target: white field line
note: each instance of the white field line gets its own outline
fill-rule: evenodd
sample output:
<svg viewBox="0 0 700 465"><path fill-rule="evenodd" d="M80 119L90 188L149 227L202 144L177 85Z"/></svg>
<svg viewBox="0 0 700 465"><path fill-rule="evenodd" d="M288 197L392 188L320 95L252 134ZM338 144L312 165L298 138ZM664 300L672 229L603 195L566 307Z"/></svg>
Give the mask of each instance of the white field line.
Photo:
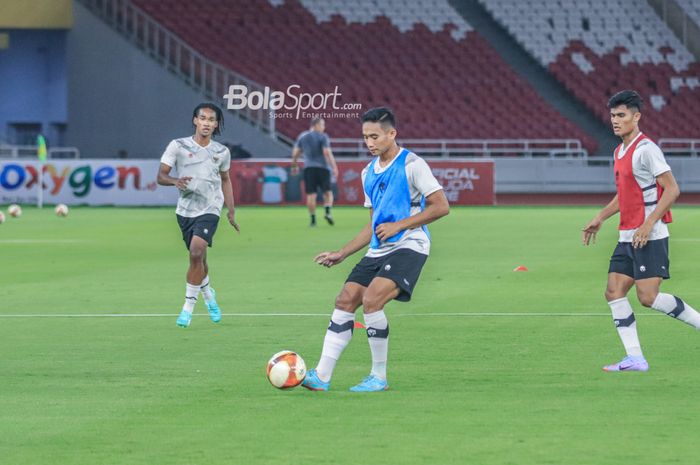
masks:
<svg viewBox="0 0 700 465"><path fill-rule="evenodd" d="M432 313L397 313L390 316L395 317L611 317L611 313L577 313L555 312L535 312L531 313L521 312L474 312ZM0 318L143 318L176 317L178 313L107 313L101 314L0 314ZM223 313L222 316L234 317L330 317L330 313ZM636 316L661 316L661 313L644 313ZM207 316L206 314L196 314L192 316L202 317Z"/></svg>

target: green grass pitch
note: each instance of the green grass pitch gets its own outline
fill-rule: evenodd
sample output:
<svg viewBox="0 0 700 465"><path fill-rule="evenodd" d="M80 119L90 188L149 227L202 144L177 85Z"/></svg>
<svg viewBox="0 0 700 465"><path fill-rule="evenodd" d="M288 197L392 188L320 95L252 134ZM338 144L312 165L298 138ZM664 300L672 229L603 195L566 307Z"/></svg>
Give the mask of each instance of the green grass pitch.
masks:
<svg viewBox="0 0 700 465"><path fill-rule="evenodd" d="M312 367L317 362L334 297L360 254L329 270L311 262L317 252L338 248L358 232L368 217L362 208L336 208L337 225L308 228L305 208L239 208L240 236L222 220L209 256L211 281L225 316L220 325L211 324L200 301L190 329L177 328L174 321L182 303L187 259L172 209L73 208L68 218L55 218L52 209L25 208L24 215L0 226L0 464L360 464L697 464L698 397L700 382L700 334L685 325L641 307L632 293L640 337L651 367L649 373L603 373L600 367L624 355L603 297L608 260L616 239L616 219L609 220L593 248L580 245L580 229L597 210L589 207L453 208L451 215L432 226L433 249L411 303L387 305L391 330L388 392L356 395L346 390L367 374L370 363L365 333L359 329L338 365L330 393L272 389L264 375L266 359L283 348L298 351ZM699 309L700 210L677 207L671 229L671 276L663 286ZM512 272L517 265L527 265L529 272ZM126 317L97 317L109 314L134 315Z"/></svg>

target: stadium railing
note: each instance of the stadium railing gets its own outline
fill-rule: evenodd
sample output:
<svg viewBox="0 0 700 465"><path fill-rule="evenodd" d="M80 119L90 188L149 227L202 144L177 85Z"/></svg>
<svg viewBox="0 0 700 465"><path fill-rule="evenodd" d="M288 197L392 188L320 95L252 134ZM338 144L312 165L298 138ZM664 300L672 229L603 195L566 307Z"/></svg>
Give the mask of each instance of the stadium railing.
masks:
<svg viewBox="0 0 700 465"><path fill-rule="evenodd" d="M210 60L186 43L128 0L77 0L132 43L143 50L162 66L180 77L189 85L199 91L210 100L218 100L228 93L230 85L245 85L249 91L264 91L265 87L260 84ZM228 110L267 134L288 144L294 141L275 130L274 110L259 109L255 110L246 107L239 110Z"/></svg>
<svg viewBox="0 0 700 465"><path fill-rule="evenodd" d="M37 146L33 145L14 145L0 144L0 158L37 158ZM53 147L47 149L47 158L52 159L80 159L80 150L76 147Z"/></svg>
<svg viewBox="0 0 700 465"><path fill-rule="evenodd" d="M700 157L700 139L683 139L661 138L657 143L665 155L680 156L689 156L695 158Z"/></svg>
<svg viewBox="0 0 700 465"><path fill-rule="evenodd" d="M535 157L564 158L588 158L588 152L582 145L581 141L577 139L400 139L399 144L415 151L422 156L446 158L459 157L518 157L531 158ZM365 156L368 152L362 140L350 138L333 138L331 144L334 155L342 157L356 157Z"/></svg>

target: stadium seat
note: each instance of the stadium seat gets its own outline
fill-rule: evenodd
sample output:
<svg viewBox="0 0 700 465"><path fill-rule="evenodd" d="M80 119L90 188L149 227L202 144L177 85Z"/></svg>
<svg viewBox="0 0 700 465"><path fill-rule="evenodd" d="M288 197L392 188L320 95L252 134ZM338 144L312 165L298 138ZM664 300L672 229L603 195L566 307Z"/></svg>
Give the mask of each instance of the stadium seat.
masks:
<svg viewBox="0 0 700 465"><path fill-rule="evenodd" d="M676 0L676 2L690 19L692 21L697 25L700 26L700 3L696 0Z"/></svg>
<svg viewBox="0 0 700 465"><path fill-rule="evenodd" d="M548 0L480 0L493 17L505 27L517 41L557 78L573 94L603 120L607 122L609 118L605 103L614 92L627 88L633 88L641 93L647 104L643 129L654 138L700 138L700 125L688 125L684 110L695 107L700 101L700 88L696 85L700 70L700 65L655 12L647 2L635 2L633 9L621 8L619 4L602 0L558 1L562 8L553 9ZM688 14L700 14L700 3L692 0L682 0Z"/></svg>
<svg viewBox="0 0 700 465"><path fill-rule="evenodd" d="M360 0L353 2L337 0L253 0L246 2L209 2L206 9L183 0L134 0L134 3L206 56L259 83L284 91L292 83L300 84L304 92L330 92L336 84L342 94L342 103L361 103L363 108L389 103L399 114L399 134L405 138L553 138L580 139L589 151L595 150L595 141L548 105L445 0L418 2ZM358 137L359 131L356 119L335 118L327 125L331 137ZM288 136L294 137L308 126L307 120L280 119L275 127ZM175 26L178 18L186 18L186 25Z"/></svg>

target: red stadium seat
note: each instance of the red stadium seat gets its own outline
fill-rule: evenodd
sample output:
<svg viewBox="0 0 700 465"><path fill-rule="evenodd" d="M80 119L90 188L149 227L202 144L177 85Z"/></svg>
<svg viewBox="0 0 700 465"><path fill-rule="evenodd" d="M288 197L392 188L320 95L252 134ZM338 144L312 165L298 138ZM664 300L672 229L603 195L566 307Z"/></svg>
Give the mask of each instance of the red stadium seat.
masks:
<svg viewBox="0 0 700 465"><path fill-rule="evenodd" d="M291 84L300 84L305 92L329 92L337 85L342 95L342 103L361 103L363 109L388 103L398 112L401 138L555 138L580 139L588 150L595 150L595 142L581 130L554 110L519 76L505 63L491 46L459 18L437 27L411 5L391 19L381 15L366 20L350 19L365 12L350 2L343 4L346 12L332 14L320 20L297 0L287 0L274 7L268 0L252 0L245 2L208 2L206 8L185 0L133 0L140 7L201 53L261 84L283 91ZM332 119L327 128L334 137L358 137L357 120ZM307 127L308 121L279 119L276 128L291 138ZM553 73L571 72L572 68L564 62L551 68ZM402 32L402 21L412 25ZM591 89L587 87L581 98L586 98Z"/></svg>
<svg viewBox="0 0 700 465"><path fill-rule="evenodd" d="M700 87L692 88L684 83L688 79L700 75L700 64L685 48L647 2L634 2L633 9L621 8L618 3L593 0L583 0L567 3L566 14L559 16L549 0L480 0L493 17L511 32L516 40L547 68L563 85L605 122L610 118L604 104L613 93L626 88L633 88L641 93L646 103L643 128L648 133L657 137L700 138L700 125L688 123L694 119L686 113L700 98ZM697 13L700 19L700 4L691 0L678 0L690 15ZM520 21L518 7L541 12L526 23ZM584 19L588 20L590 31L579 30L574 25ZM681 83L680 92L672 92L671 81L675 77ZM548 34L555 44L543 45L542 38ZM665 105L655 109L652 101L660 101L661 97Z"/></svg>

